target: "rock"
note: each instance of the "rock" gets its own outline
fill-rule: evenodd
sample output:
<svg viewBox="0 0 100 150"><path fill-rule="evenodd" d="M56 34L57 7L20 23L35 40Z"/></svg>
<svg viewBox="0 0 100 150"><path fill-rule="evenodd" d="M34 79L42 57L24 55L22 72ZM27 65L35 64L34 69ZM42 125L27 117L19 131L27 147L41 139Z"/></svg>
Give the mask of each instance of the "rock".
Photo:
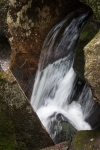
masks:
<svg viewBox="0 0 100 150"><path fill-rule="evenodd" d="M6 23L7 17L8 5L8 1L6 0L0 0L0 72L5 70L7 69L9 65L10 57L11 52L10 45L7 38L8 35L7 30L8 32L7 21Z"/></svg>
<svg viewBox="0 0 100 150"><path fill-rule="evenodd" d="M4 36L6 35L2 35L1 37L0 35L0 72L3 71L7 70L9 66L11 51L10 45L7 38L7 37Z"/></svg>
<svg viewBox="0 0 100 150"><path fill-rule="evenodd" d="M8 5L8 1L6 0L0 0L0 36L3 35L7 36L7 28L8 30L7 25L6 19L7 17Z"/></svg>
<svg viewBox="0 0 100 150"><path fill-rule="evenodd" d="M57 144L61 142L68 141L66 142L71 143L72 140L77 131L72 125L66 117L60 113L55 112L51 117L50 115L50 120L52 121L48 123L48 128L50 125L49 134L52 138L54 142L55 143Z"/></svg>
<svg viewBox="0 0 100 150"><path fill-rule="evenodd" d="M99 31L100 27L100 22L98 21L97 20L94 15L90 17L90 18L85 25L82 30L80 35L78 45L77 44L75 59L74 64L74 68L78 75L78 76L84 80L87 80L88 84L92 89L93 95L95 100L100 103L100 97L96 98L96 94L94 93L99 93L99 82L97 85L97 80L98 82L100 72L99 71L99 62L100 61L96 60L99 56L99 52L97 55L96 52L97 50L96 49L94 45L94 44L90 46L90 54L89 51L89 47L87 47L89 42L91 43L93 41L91 41L97 33ZM99 121L100 115L100 105L99 105L96 103L93 110L94 110L88 118L86 118L86 121L89 122L93 129L94 128L100 128L100 119ZM86 45L87 49L86 47L87 50L85 51L83 50ZM95 60L95 61L93 60L94 58ZM95 74L97 75L95 76L94 74ZM98 40L99 42L99 37ZM95 50L95 55L94 53ZM85 78L84 76L85 73ZM89 79L92 78L91 80ZM94 65L95 63L95 67ZM92 72L96 72L94 73Z"/></svg>
<svg viewBox="0 0 100 150"><path fill-rule="evenodd" d="M87 5L91 7L94 13L98 20L100 20L100 1L98 0L79 0L82 2Z"/></svg>
<svg viewBox="0 0 100 150"><path fill-rule="evenodd" d="M46 131L42 125L39 119L34 111L31 106L28 100L24 94L22 90L19 86L15 79L10 70L9 70L5 72L6 73L2 72L0 74L0 149L12 150L16 149L21 150L39 150L42 148L43 148L50 146L55 144L53 142Z"/></svg>
<svg viewBox="0 0 100 150"><path fill-rule="evenodd" d="M100 130L93 130L89 131L81 131L77 132L77 133L74 138L69 149L70 150L99 150L100 148Z"/></svg>
<svg viewBox="0 0 100 150"><path fill-rule="evenodd" d="M46 36L51 28L59 21L64 17L70 12L78 8L83 4L78 1L79 0L74 1L72 0L68 1L64 0L63 1L59 0L48 0L50 1L44 0L35 1L37 0L31 0L25 1L27 0L23 0L15 1L10 0L9 9L7 20L10 36L9 40L11 45L12 53L11 58L11 62L10 67L13 73L20 84L22 88L30 100L30 97L32 90L35 75L38 65L38 63L42 46Z"/></svg>
<svg viewBox="0 0 100 150"><path fill-rule="evenodd" d="M63 142L59 144L57 144L54 146L43 149L41 150L67 150L69 146L67 142Z"/></svg>
<svg viewBox="0 0 100 150"><path fill-rule="evenodd" d="M85 78L90 86L93 92L94 101L95 99L100 105L100 30L97 35L93 38L93 40L88 43L85 47L84 49L85 59Z"/></svg>
<svg viewBox="0 0 100 150"><path fill-rule="evenodd" d="M83 79L84 79L84 67L85 63L84 56L84 52L83 50L86 45L90 42L97 33L99 31L100 27L100 22L98 21L97 20L94 15L90 17L83 28L80 34L79 40L77 45L75 57L74 64L73 66L78 75Z"/></svg>

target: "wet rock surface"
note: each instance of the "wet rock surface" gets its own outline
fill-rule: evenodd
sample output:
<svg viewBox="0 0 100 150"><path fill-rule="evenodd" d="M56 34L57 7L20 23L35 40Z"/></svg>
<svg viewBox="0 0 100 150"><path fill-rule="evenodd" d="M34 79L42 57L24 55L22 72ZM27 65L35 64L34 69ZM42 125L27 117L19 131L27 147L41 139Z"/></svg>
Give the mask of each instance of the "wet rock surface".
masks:
<svg viewBox="0 0 100 150"><path fill-rule="evenodd" d="M50 146L55 144L53 142L46 131L42 125L36 114L30 105L29 101L28 100L24 94L22 90L19 86L15 79L10 70L5 71L7 72L1 72L0 75L0 149L12 150L16 149L21 150L39 150L42 148L43 148Z"/></svg>
<svg viewBox="0 0 100 150"><path fill-rule="evenodd" d="M66 141L69 143L71 143L72 140L77 131L68 120L69 119L65 118L65 116L59 113L54 113L51 117L50 115L50 119L53 121L49 122L52 124L50 125L49 123L50 128L51 127L49 131L49 133L51 136L54 142L55 143L57 144L58 143Z"/></svg>

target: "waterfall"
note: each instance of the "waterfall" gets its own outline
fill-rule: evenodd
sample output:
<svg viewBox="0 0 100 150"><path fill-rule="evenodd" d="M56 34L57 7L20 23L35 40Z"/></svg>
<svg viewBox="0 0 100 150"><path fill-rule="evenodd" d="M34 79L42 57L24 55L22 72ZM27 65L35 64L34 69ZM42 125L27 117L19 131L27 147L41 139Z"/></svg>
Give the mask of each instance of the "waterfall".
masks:
<svg viewBox="0 0 100 150"><path fill-rule="evenodd" d="M92 113L95 104L93 100L92 99L92 94L90 89L84 81L78 77L73 68L73 64L75 53L76 46L78 41L79 34L85 22L90 14L90 10L79 9L74 12L70 14L62 21L51 29L45 40L42 50L39 63L38 70L36 75L35 82L32 95L31 98L31 103L43 124L54 141L55 143L59 142L56 139L57 134L62 131L61 121L62 122L63 122L67 120L75 129L80 130L89 130L92 128L90 124L84 120Z"/></svg>

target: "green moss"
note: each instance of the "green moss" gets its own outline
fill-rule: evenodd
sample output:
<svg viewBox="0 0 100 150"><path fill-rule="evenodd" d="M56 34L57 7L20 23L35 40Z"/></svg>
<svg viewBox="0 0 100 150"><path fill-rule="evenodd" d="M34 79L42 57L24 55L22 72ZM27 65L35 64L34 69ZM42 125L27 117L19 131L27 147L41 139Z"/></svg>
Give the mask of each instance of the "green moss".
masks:
<svg viewBox="0 0 100 150"><path fill-rule="evenodd" d="M5 80L5 76L4 72L0 72L0 83L4 78Z"/></svg>
<svg viewBox="0 0 100 150"><path fill-rule="evenodd" d="M9 112L6 112L8 111L4 109L8 109L4 106L6 104L2 103L1 102L1 96L0 98L0 150L14 150L15 148L15 142L14 144L15 140L15 137L13 131L13 125L10 117L9 116Z"/></svg>
<svg viewBox="0 0 100 150"><path fill-rule="evenodd" d="M4 90L3 88L5 83L4 78L4 74L2 73L0 73L0 150L14 150L15 148L15 136L13 130L13 125L11 117L12 110L10 109L4 101L4 95L3 90Z"/></svg>
<svg viewBox="0 0 100 150"><path fill-rule="evenodd" d="M77 133L73 141L69 150L84 150L82 149L90 150L94 150L95 149L95 145L98 144L98 140L100 137L100 131L98 130L94 130L90 131L81 131Z"/></svg>
<svg viewBox="0 0 100 150"><path fill-rule="evenodd" d="M52 145L54 145L53 141L50 138L45 130L42 126L39 119L36 114L33 110L23 92L17 83L15 79L10 70L9 70L4 73L1 73L0 78L0 150L34 150L39 150L42 148ZM46 138L46 142L45 140Z"/></svg>
<svg viewBox="0 0 100 150"><path fill-rule="evenodd" d="M92 39L98 31L98 28L96 27L95 20L93 23L92 19L93 20L92 16L87 22L85 26L83 28L80 34L80 38L78 39L87 41L87 44L91 39L92 41Z"/></svg>
<svg viewBox="0 0 100 150"><path fill-rule="evenodd" d="M79 38L85 39L87 37L88 33L88 31L83 32L81 33L81 37Z"/></svg>

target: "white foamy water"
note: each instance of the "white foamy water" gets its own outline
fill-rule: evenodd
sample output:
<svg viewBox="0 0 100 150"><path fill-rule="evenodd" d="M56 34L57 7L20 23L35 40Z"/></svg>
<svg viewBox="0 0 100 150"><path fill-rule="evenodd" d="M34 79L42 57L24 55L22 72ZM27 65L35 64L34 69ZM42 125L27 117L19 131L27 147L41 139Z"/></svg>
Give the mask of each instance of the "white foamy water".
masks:
<svg viewBox="0 0 100 150"><path fill-rule="evenodd" d="M85 118L90 114L88 108L88 106L86 102L84 104L80 99L84 97L83 101L84 100L89 100L88 102L90 108L91 105L92 107L94 103L91 104L91 96L92 96L86 85L84 87L82 92L79 97L77 101L72 101L70 104L70 98L73 91L73 87L75 83L77 76L72 67L68 70L67 68L65 74L65 66L67 66L67 59L65 58L60 60L59 60L52 64L46 67L43 72L39 71L37 74L36 80L35 83L34 88L31 99L31 103L33 107L37 113L40 119L44 126L47 130L53 140L55 141L55 137L57 133L57 130L61 131L62 129L60 122L58 123L53 132L51 132L51 128L53 123L55 122L57 115L57 114L61 114L66 118L67 118L72 125L78 130L89 130L92 128L91 127L86 121L85 123ZM92 110L91 108L90 113ZM81 101L82 102L82 106L81 103Z"/></svg>
<svg viewBox="0 0 100 150"><path fill-rule="evenodd" d="M76 90L77 99L75 99L75 89L73 88L77 87L77 79L78 77L73 69L73 62L75 50L76 43L79 35L80 29L83 24L82 19L83 21L86 16L87 18L87 12L85 15L83 14L78 17L74 18L68 25L67 21L70 17L70 15L63 21L53 28L49 33L44 43L42 51L41 58L40 56L39 68L36 75L35 82L32 95L31 98L31 103L33 107L37 113L40 119L50 135L54 141L57 134L58 130L61 131L62 130L61 121L57 120L57 116L60 114L62 122L63 121L67 120L78 130L90 130L91 126L85 121L85 118L89 116L91 114L94 103L92 100L92 94L90 88L85 84L82 89L78 92ZM72 18L72 13L71 16Z"/></svg>
<svg viewBox="0 0 100 150"><path fill-rule="evenodd" d="M45 126L49 133L49 128L48 124L50 123L49 117L53 115L56 111L56 113L60 113L64 115L77 130L89 130L91 129L90 125L86 122L84 120L85 112L83 112L80 103L80 99L79 97L79 102L77 101L78 102L73 101L70 105L67 99L71 99L70 98L74 83L76 79L76 74L73 69L72 67L65 73L67 74L62 74L63 71L65 67L64 65L65 65L66 60L64 57L63 62L63 66L60 60L51 65L47 66L47 67L44 71L44 73L38 72L32 96L31 101L32 106L33 106L37 113L44 126ZM59 66L57 69L56 66Z"/></svg>

